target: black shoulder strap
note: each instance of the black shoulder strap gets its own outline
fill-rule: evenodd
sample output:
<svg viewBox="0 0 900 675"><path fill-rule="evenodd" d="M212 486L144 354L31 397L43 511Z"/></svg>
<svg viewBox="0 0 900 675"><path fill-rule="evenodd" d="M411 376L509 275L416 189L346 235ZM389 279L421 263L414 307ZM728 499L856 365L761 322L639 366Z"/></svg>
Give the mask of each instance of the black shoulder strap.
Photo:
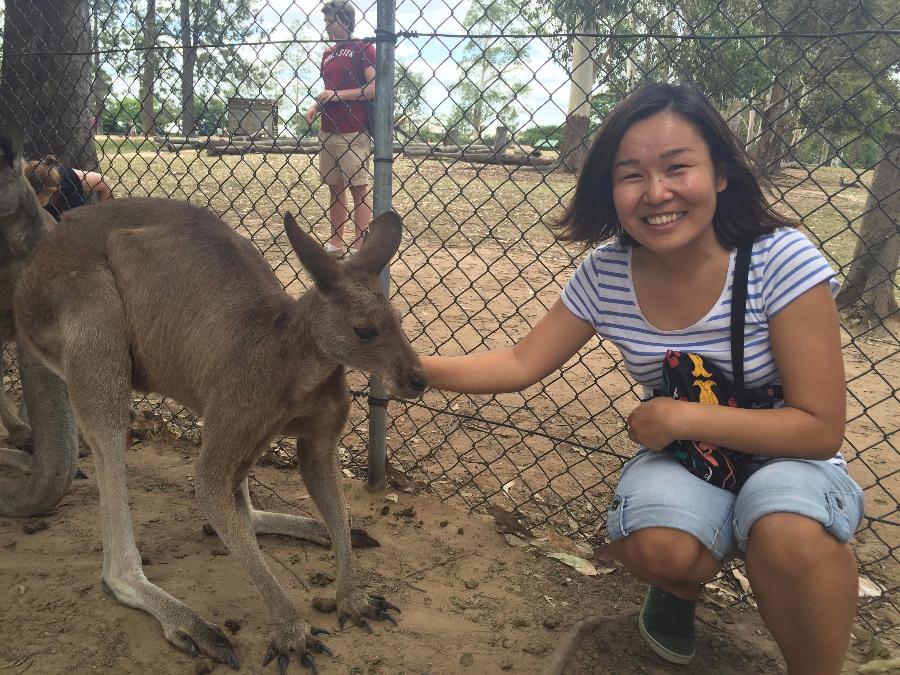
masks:
<svg viewBox="0 0 900 675"><path fill-rule="evenodd" d="M745 407L746 399L744 387L744 329L749 267L752 250L752 242L739 246L737 250L734 272L732 295L730 329L733 376L735 390L739 407Z"/></svg>

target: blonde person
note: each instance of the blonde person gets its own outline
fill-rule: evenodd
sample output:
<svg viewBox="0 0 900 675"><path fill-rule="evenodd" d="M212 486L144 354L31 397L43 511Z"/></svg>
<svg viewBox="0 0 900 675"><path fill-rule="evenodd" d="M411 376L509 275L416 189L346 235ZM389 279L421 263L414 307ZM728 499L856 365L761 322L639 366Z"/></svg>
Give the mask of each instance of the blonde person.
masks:
<svg viewBox="0 0 900 675"><path fill-rule="evenodd" d="M331 255L340 256L345 252L343 230L348 217L347 189L353 200L352 217L355 228L355 237L350 246L350 255L358 251L364 241L372 216L372 201L369 183L372 142L367 130L369 123L366 102L375 97L375 45L351 39L355 24L355 9L347 0L330 0L322 6L327 34L334 43L324 50L321 65L321 74L325 89L316 96L316 101L305 114L309 125L320 115L322 148L319 154L319 168L324 182L328 185L330 193L329 215L331 234L324 247Z"/></svg>
<svg viewBox="0 0 900 675"><path fill-rule="evenodd" d="M747 409L655 397L640 403L627 417L627 433L639 451L624 467L606 518L611 551L632 575L650 586L636 626L655 653L672 663L688 663L695 653L694 610L702 585L714 577L729 558L743 555L760 614L780 647L790 674L835 675L841 672L856 609L857 567L849 541L863 517L863 492L850 477L840 451L845 425L845 385L838 319L833 296L837 289L834 271L805 235L770 207L744 150L708 99L692 87L654 84L642 87L619 104L604 120L560 225L563 239L595 245L547 314L514 347L463 356L422 358L431 387L466 393L496 393L523 390L559 369L597 333L617 345L630 374L648 393L660 385L666 349L701 354L731 377L730 310L736 247L751 244L744 340L745 387L781 384L784 398L772 409ZM736 494L694 476L666 447L675 439L692 439L753 454L759 465Z"/></svg>
<svg viewBox="0 0 900 675"><path fill-rule="evenodd" d="M87 204L90 195L95 195L100 202L112 198L112 191L106 178L100 172L86 171L62 165L54 155L48 155L40 160L31 160L26 165L25 172L28 180L35 192L42 207L47 210L58 222L64 212Z"/></svg>

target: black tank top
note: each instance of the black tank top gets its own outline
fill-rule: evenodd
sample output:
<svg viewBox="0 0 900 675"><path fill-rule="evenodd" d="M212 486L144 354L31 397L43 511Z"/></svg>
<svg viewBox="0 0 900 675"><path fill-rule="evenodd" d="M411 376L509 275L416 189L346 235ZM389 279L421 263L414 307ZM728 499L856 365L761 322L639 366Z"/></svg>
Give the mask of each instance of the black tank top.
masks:
<svg viewBox="0 0 900 675"><path fill-rule="evenodd" d="M60 166L63 177L58 189L44 208L59 222L63 212L86 205L87 201L83 189L81 180L72 168Z"/></svg>

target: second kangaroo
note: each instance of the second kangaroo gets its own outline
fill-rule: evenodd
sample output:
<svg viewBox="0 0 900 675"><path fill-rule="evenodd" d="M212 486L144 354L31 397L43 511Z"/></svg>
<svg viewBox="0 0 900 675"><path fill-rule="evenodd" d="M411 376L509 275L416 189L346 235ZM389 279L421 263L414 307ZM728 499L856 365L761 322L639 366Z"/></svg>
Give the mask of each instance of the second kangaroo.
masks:
<svg viewBox="0 0 900 675"><path fill-rule="evenodd" d="M172 200L137 199L112 201L72 211L44 242L26 269L14 297L19 335L46 365L65 380L77 422L94 454L100 494L104 549L102 584L121 603L150 613L160 622L166 639L180 649L238 667L233 648L223 633L181 602L148 581L144 575L128 509L124 455L132 388L171 396L204 417L203 443L194 473L195 492L205 516L257 586L271 612L275 633L264 659L266 664L276 658L283 673L292 654L315 671L314 652L329 652L264 563L255 534L278 533L333 545L337 568L336 597L338 614L366 627L366 617L392 620L390 602L359 589L353 569L347 509L342 491L337 446L350 406L345 366L379 375L389 392L404 399L420 396L426 385L421 365L390 305L378 287L377 275L398 249L402 230L399 217L392 211L375 219L367 245L348 262L337 262L287 214L284 227L295 252L316 283L296 301L288 295L256 248L210 211ZM259 511L250 502L246 474L274 436L296 436L299 472L324 521Z"/></svg>

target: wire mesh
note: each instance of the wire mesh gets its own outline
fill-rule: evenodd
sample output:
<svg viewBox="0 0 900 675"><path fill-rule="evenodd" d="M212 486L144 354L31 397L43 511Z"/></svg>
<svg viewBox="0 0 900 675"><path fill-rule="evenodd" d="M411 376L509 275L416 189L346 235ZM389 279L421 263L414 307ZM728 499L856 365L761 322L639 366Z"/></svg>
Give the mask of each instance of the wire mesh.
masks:
<svg viewBox="0 0 900 675"><path fill-rule="evenodd" d="M860 602L859 617L875 633L896 635L898 624L900 352L898 182L899 21L896 5L880 0L849 2L587 2L580 0L403 0L395 6L395 26L378 26L379 5L360 0L354 12L358 50L390 43L394 48L392 100L374 99L393 142L391 204L403 216L406 233L391 271L392 295L410 339L421 353L457 354L514 343L554 302L584 252L561 246L547 228L570 197L591 135L605 114L634 87L647 80L696 83L710 96L772 183L776 208L797 218L840 275L843 344L848 386L848 420L843 450L853 476L866 490L866 518L854 545L861 573L878 586L879 595ZM289 293L300 294L310 282L293 257L277 214L298 211L318 237L349 255L356 239L350 210L343 233L333 231L327 217L337 201L318 173L324 120L339 107L359 124L375 118L358 103L326 101L314 115L309 110L325 88L319 73L330 42L320 6L286 0L62 0L52 14L25 0L5 1L0 115L21 121L31 155L57 154L63 162L104 174L117 196L163 196L208 206L257 246ZM391 402L387 442L390 460L443 498L473 510L495 503L520 513L532 527L545 527L597 544L605 537L605 514L621 466L635 452L623 429L638 393L613 345L598 339L543 382L521 393L482 398L431 391L419 402ZM347 465L357 474L365 473L367 381L353 372L354 407L342 445ZM202 427L173 400L141 399L138 404L161 412L176 433L198 443ZM272 454L289 460L290 441L280 441ZM346 75L362 89L366 83L355 65ZM360 170L372 171L364 150Z"/></svg>

